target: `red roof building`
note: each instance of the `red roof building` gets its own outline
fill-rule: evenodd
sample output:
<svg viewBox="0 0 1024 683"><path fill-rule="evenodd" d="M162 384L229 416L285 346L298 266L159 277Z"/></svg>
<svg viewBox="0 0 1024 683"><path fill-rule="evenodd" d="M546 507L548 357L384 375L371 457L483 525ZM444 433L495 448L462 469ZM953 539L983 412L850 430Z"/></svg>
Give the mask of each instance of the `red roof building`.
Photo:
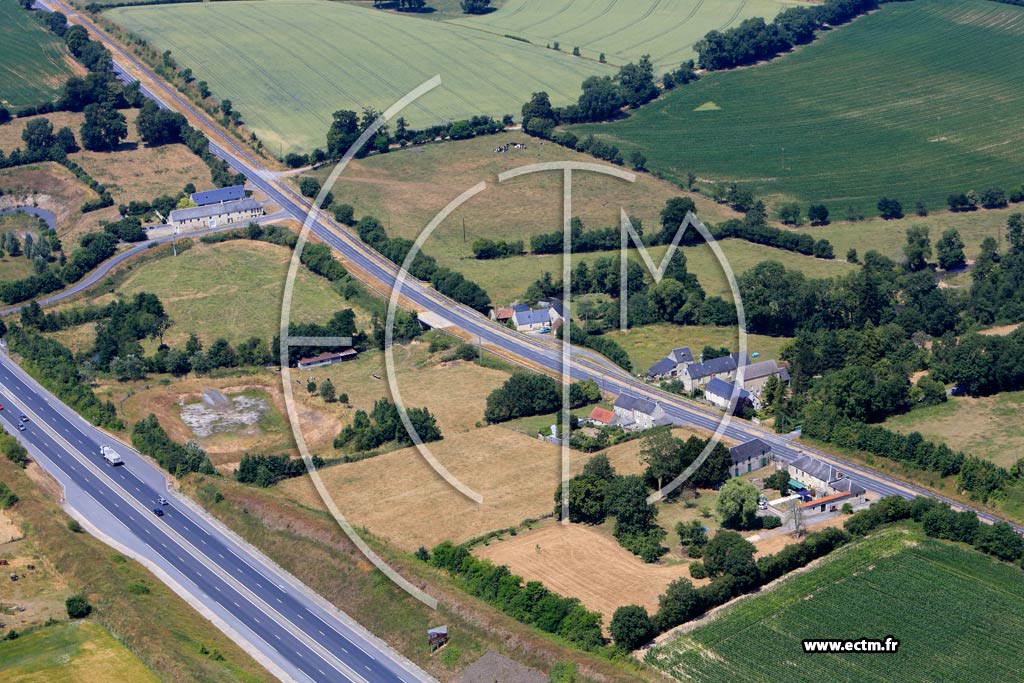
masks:
<svg viewBox="0 0 1024 683"><path fill-rule="evenodd" d="M595 407L588 418L591 422L604 425L609 425L615 420L615 416L614 412L600 407Z"/></svg>

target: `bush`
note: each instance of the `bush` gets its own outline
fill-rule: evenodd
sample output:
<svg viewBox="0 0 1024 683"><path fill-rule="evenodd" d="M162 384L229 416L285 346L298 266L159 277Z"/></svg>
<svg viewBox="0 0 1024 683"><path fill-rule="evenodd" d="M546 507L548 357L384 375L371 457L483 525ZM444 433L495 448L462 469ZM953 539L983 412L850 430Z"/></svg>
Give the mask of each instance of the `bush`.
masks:
<svg viewBox="0 0 1024 683"><path fill-rule="evenodd" d="M83 528L79 522L75 519L69 519L67 524L67 528L73 533L83 533Z"/></svg>
<svg viewBox="0 0 1024 683"><path fill-rule="evenodd" d="M79 619L87 617L92 611L92 607L84 595L80 593L66 599L65 604L68 616L72 619Z"/></svg>
<svg viewBox="0 0 1024 683"><path fill-rule="evenodd" d="M689 565L690 576L695 579L702 579L707 578L707 573L704 564L701 562L694 562Z"/></svg>
<svg viewBox="0 0 1024 683"><path fill-rule="evenodd" d="M782 524L782 520L778 516L772 515L767 515L762 517L761 516L762 529L772 529L779 528Z"/></svg>
<svg viewBox="0 0 1024 683"><path fill-rule="evenodd" d="M12 491L9 488L4 482L0 481L0 509L7 509L14 505L19 500L16 494Z"/></svg>

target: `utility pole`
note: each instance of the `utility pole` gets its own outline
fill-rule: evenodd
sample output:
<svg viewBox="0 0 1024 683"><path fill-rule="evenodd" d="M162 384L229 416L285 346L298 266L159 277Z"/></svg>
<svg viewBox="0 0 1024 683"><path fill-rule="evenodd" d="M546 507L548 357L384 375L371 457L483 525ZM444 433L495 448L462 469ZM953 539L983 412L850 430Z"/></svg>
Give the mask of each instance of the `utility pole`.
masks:
<svg viewBox="0 0 1024 683"><path fill-rule="evenodd" d="M462 219L463 239L464 243L466 243L467 239L466 224L464 216Z"/></svg>

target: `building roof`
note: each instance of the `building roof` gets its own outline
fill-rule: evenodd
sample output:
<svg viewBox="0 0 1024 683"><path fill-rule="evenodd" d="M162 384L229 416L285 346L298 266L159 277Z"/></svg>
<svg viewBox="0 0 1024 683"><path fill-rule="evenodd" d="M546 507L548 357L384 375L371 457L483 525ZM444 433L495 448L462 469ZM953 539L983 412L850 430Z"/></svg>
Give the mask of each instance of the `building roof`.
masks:
<svg viewBox="0 0 1024 683"><path fill-rule="evenodd" d="M686 366L685 371L689 376L695 379L700 379L704 377L731 372L737 369L736 360L732 355L728 355L699 363L696 363Z"/></svg>
<svg viewBox="0 0 1024 683"><path fill-rule="evenodd" d="M667 357L658 361L648 370L647 375L649 377L655 377L667 374L673 371L677 364L675 361Z"/></svg>
<svg viewBox="0 0 1024 683"><path fill-rule="evenodd" d="M499 307L494 310L496 320L506 320L512 317L514 313L513 307Z"/></svg>
<svg viewBox="0 0 1024 683"><path fill-rule="evenodd" d="M857 484L847 477L845 477L834 482L830 482L830 486L837 491L843 491L856 496L864 495L867 491L863 487Z"/></svg>
<svg viewBox="0 0 1024 683"><path fill-rule="evenodd" d="M779 366L775 360L767 360L743 366L740 370L742 373L744 381L748 381L755 380L773 375L779 375L783 380L789 381L789 376L788 371L783 367Z"/></svg>
<svg viewBox="0 0 1024 683"><path fill-rule="evenodd" d="M244 186L240 185L239 185L192 193L190 197L197 205L202 206L245 198Z"/></svg>
<svg viewBox="0 0 1024 683"><path fill-rule="evenodd" d="M705 394L711 394L730 401L735 389L738 395L738 400L747 400L751 397L749 392L717 377L709 381L704 390Z"/></svg>
<svg viewBox="0 0 1024 683"><path fill-rule="evenodd" d="M754 457L758 457L771 452L771 446L760 439L756 438L754 439L730 448L730 454L734 463L738 462L742 462Z"/></svg>
<svg viewBox="0 0 1024 683"><path fill-rule="evenodd" d="M565 316L563 304L561 300L555 297L548 297L537 302L542 308L552 308L561 318Z"/></svg>
<svg viewBox="0 0 1024 683"><path fill-rule="evenodd" d="M546 308L532 310L528 309L524 311L516 311L513 316L513 319L517 325L550 324L551 320L550 313Z"/></svg>
<svg viewBox="0 0 1024 683"><path fill-rule="evenodd" d="M689 347L688 346L674 349L665 357L677 363L691 363L695 360Z"/></svg>
<svg viewBox="0 0 1024 683"><path fill-rule="evenodd" d="M831 482L839 478L839 473L834 466L810 456L804 455L793 460L790 464L794 468L804 472L817 479L827 482Z"/></svg>
<svg viewBox="0 0 1024 683"><path fill-rule="evenodd" d="M647 415L653 415L658 407L657 403L648 399L640 397L622 394L615 399L614 407Z"/></svg>
<svg viewBox="0 0 1024 683"><path fill-rule="evenodd" d="M588 418L592 421L607 424L611 424L615 418L614 412L600 407L595 407Z"/></svg>
<svg viewBox="0 0 1024 683"><path fill-rule="evenodd" d="M207 218L234 212L260 210L261 206L255 199L245 198L227 202L189 208L177 209L170 212L169 221L174 222Z"/></svg>
<svg viewBox="0 0 1024 683"><path fill-rule="evenodd" d="M523 303L519 303L517 304L513 304L510 308L515 312L522 312L530 310L530 305Z"/></svg>
<svg viewBox="0 0 1024 683"><path fill-rule="evenodd" d="M313 357L302 359L298 362L299 366L314 364L332 360L347 358L358 354L357 350L350 348L337 352L325 352Z"/></svg>
<svg viewBox="0 0 1024 683"><path fill-rule="evenodd" d="M832 495L811 500L800 504L800 508L811 508L820 505L838 501L850 497L852 493L846 492L842 492Z"/></svg>

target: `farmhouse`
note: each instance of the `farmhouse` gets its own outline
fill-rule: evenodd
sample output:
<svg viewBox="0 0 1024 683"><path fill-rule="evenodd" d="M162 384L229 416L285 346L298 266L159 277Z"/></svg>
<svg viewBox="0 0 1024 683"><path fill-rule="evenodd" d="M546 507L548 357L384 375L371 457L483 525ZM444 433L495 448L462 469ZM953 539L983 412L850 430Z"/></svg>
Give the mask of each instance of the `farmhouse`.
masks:
<svg viewBox="0 0 1024 683"><path fill-rule="evenodd" d="M556 299L547 299L539 301L537 308L533 309L524 304L513 305L511 318L518 332L534 332L544 330L553 330L560 326L564 319L564 311L561 301Z"/></svg>
<svg viewBox="0 0 1024 683"><path fill-rule="evenodd" d="M734 477L766 466L773 459L771 446L760 439L754 439L730 448L731 464L731 470Z"/></svg>
<svg viewBox="0 0 1024 683"><path fill-rule="evenodd" d="M651 381L664 379L678 376L683 367L694 362L693 354L688 346L674 349L664 358L656 362L648 371L646 377Z"/></svg>
<svg viewBox="0 0 1024 683"><path fill-rule="evenodd" d="M172 226L179 229L197 229L235 223L244 223L255 219L264 214L263 208L256 200L249 198L242 199L190 208L177 209L170 212L169 222Z"/></svg>
<svg viewBox="0 0 1024 683"><path fill-rule="evenodd" d="M737 392L736 407L739 407L746 403L751 401L751 393L742 388L737 388L734 384L715 377L709 381L704 390L704 397L711 403L724 410L728 409L734 390Z"/></svg>
<svg viewBox="0 0 1024 683"><path fill-rule="evenodd" d="M606 409L605 408L595 407L592 411L588 418L588 422L594 425L607 426L614 423L616 416L614 412Z"/></svg>
<svg viewBox="0 0 1024 683"><path fill-rule="evenodd" d="M240 185L227 187L204 191L195 192L190 195L190 199L198 206L205 206L233 201L245 198L245 193L244 186Z"/></svg>
<svg viewBox="0 0 1024 683"><path fill-rule="evenodd" d="M356 359L358 356L358 350L349 348L338 352L325 352L313 357L301 359L298 363L298 368L303 370L318 367L325 366Z"/></svg>
<svg viewBox="0 0 1024 683"><path fill-rule="evenodd" d="M774 360L766 360L745 366L738 370L742 377L742 387L752 394L759 395L764 385L770 377L777 376L784 382L788 382L790 378L787 368L781 366Z"/></svg>
<svg viewBox="0 0 1024 683"><path fill-rule="evenodd" d="M685 390L690 391L705 386L712 379L717 378L725 380L732 380L740 359L739 354L734 353L729 355L696 363L691 363L683 367L680 374ZM748 365L750 359L746 357L741 365Z"/></svg>
<svg viewBox="0 0 1024 683"><path fill-rule="evenodd" d="M819 497L830 497L843 493L847 497L861 497L866 493L865 489L848 478L839 470L832 465L807 455L796 458L787 464L786 468L790 476L794 480L790 485L795 489L804 488L815 493ZM802 485L797 488L796 484Z"/></svg>
<svg viewBox="0 0 1024 683"><path fill-rule="evenodd" d="M622 394L617 397L613 407L616 423L624 429L631 431L647 429L654 427L672 424L662 407L657 403L645 398Z"/></svg>

